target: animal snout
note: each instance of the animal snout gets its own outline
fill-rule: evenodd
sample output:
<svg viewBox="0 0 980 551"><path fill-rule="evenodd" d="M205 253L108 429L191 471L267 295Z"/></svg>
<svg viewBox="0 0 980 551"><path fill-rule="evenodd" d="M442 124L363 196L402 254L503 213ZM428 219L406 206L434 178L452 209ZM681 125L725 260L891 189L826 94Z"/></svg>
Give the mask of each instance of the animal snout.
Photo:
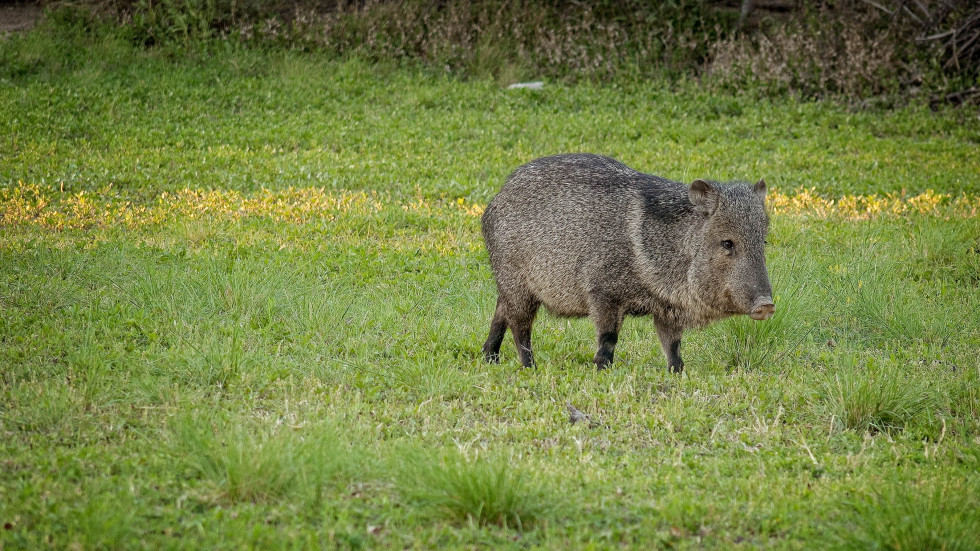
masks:
<svg viewBox="0 0 980 551"><path fill-rule="evenodd" d="M775 306L773 303L772 298L767 296L756 301L755 305L750 312L749 315L753 320L761 321L769 318L775 313Z"/></svg>

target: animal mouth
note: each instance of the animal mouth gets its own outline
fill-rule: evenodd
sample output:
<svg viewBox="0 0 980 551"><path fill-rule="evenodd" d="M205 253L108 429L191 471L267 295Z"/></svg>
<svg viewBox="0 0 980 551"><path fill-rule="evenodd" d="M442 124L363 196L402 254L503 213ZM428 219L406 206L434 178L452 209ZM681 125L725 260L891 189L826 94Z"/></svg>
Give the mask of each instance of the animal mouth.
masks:
<svg viewBox="0 0 980 551"><path fill-rule="evenodd" d="M758 321L766 320L774 315L775 311L775 306L770 298L766 297L765 299L758 301L751 311L748 314L751 319Z"/></svg>

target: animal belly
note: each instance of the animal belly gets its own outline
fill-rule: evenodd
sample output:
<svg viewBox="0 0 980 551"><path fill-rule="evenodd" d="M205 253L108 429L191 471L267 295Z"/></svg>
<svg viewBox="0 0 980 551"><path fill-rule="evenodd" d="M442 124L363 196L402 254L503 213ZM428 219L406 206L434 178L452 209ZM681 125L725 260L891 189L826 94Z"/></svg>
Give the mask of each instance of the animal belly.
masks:
<svg viewBox="0 0 980 551"><path fill-rule="evenodd" d="M547 277L537 277L532 273L529 283L532 291L538 300L553 314L560 316L577 317L590 315L586 295L580 288L579 283L573 278L553 277L558 274L552 273Z"/></svg>

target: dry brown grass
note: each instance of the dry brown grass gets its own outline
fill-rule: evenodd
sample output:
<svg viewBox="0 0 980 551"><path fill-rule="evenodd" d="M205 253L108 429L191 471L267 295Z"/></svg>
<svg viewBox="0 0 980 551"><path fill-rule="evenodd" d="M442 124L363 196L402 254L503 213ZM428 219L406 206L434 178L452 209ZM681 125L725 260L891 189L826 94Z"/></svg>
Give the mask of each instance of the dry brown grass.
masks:
<svg viewBox="0 0 980 551"><path fill-rule="evenodd" d="M799 22L763 31L752 37L738 36L719 41L712 48L712 58L706 69L706 75L730 84L755 84L810 96L828 93L862 97L895 91L902 86L921 81L921 69L905 62L899 39L894 30L873 31L883 24L873 16L852 17L825 12L812 22Z"/></svg>
<svg viewBox="0 0 980 551"><path fill-rule="evenodd" d="M456 2L436 3L371 0L367 2L344 3L327 12L299 11L289 24L245 25L246 37L273 40L299 41L314 47L325 47L341 53L354 53L376 59L417 59L465 76L492 77L505 82L528 77L608 78L630 66L681 70L695 68L706 51L705 44L711 38L708 33L696 37L695 31L679 29L674 25L652 28L634 18L615 16L584 3L568 4L559 9L549 5L526 0L510 2Z"/></svg>

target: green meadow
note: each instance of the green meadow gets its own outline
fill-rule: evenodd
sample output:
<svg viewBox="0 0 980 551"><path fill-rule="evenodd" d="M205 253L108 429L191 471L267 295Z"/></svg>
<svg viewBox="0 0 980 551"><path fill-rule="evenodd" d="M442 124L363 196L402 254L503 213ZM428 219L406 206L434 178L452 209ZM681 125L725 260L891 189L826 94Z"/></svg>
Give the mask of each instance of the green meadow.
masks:
<svg viewBox="0 0 980 551"><path fill-rule="evenodd" d="M135 49L118 39L60 37L44 30L0 40L0 549L263 548L579 548L976 549L980 544L980 124L976 109L876 108L716 90L696 81L546 83L543 90L509 90L490 80L462 80L434 69L209 42L186 48ZM684 336L685 374L669 374L650 319L627 319L611 370L595 371L593 325L543 314L533 328L537 368L521 369L509 336L499 365L484 364L480 355L496 298L478 216L512 169L536 157L570 150L609 154L640 170L676 179L767 179L772 220L767 256L778 313L765 323L736 318ZM589 417L571 424L569 406Z"/></svg>

